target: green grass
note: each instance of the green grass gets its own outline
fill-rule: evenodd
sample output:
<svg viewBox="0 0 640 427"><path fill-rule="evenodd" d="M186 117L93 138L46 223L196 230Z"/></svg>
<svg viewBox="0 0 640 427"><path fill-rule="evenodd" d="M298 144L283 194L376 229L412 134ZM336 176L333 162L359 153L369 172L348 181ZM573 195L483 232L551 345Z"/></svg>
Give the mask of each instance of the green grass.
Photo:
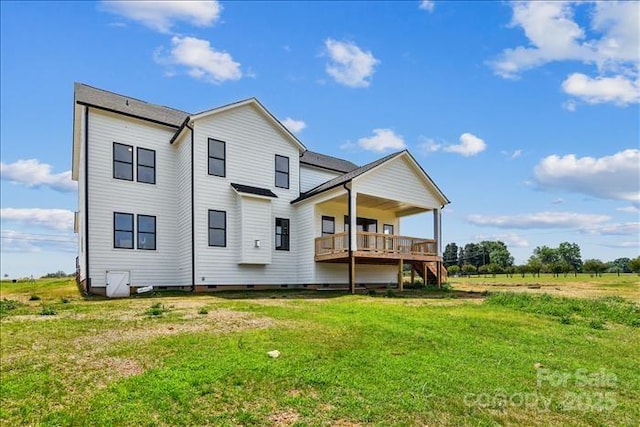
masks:
<svg viewBox="0 0 640 427"><path fill-rule="evenodd" d="M637 356L640 352L640 336L637 323L638 305L621 298L576 298L508 293L491 294L485 301L452 292L412 291L389 298L384 294L351 296L338 293L300 292L229 293L208 295L167 294L119 300L81 298L71 283L1 284L1 297L17 303L2 303L0 413L1 425L371 425L640 425L640 380L637 374ZM56 316L38 316L43 305L58 311ZM266 353L278 349L282 355L274 360ZM153 307L163 309L161 316L147 313ZM42 301L27 301L31 294L41 295Z"/></svg>

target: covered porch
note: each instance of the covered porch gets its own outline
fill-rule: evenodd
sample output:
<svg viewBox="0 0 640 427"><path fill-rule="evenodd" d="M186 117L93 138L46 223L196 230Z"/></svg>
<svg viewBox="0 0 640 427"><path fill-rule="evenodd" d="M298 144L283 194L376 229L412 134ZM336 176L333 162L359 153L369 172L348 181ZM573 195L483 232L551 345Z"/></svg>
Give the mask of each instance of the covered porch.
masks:
<svg viewBox="0 0 640 427"><path fill-rule="evenodd" d="M428 283L440 285L446 278L446 270L442 265L441 210L449 201L407 151L403 151L378 160L318 186L303 195L293 203L312 203L310 207L313 212L309 217L313 222L311 226L313 245L308 247L313 253L315 282L339 283L340 274L348 273L349 289L354 292L357 284L391 284L397 281L398 288L402 289L404 265L411 265L412 276L418 274ZM427 213L417 218L420 222L411 225L411 231L407 233L426 237L409 237L400 229L412 221L405 222L404 218ZM349 264L346 272L335 264ZM422 218L427 220L423 226Z"/></svg>

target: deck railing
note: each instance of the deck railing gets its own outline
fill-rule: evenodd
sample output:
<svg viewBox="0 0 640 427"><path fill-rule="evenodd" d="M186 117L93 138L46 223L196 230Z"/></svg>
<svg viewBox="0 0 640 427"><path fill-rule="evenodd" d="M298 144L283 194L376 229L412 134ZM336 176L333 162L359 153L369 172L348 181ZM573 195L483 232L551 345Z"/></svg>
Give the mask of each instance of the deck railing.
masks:
<svg viewBox="0 0 640 427"><path fill-rule="evenodd" d="M373 253L390 254L431 255L436 255L436 240L369 232L365 232L357 231L357 250ZM315 239L315 251L316 255L323 255L344 252L348 251L349 238L347 232L343 232L321 237Z"/></svg>

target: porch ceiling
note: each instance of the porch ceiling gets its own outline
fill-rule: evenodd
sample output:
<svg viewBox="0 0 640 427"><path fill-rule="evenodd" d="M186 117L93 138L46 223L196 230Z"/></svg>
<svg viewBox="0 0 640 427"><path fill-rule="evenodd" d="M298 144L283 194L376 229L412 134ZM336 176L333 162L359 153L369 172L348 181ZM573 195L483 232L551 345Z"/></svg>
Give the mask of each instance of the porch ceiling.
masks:
<svg viewBox="0 0 640 427"><path fill-rule="evenodd" d="M415 206L411 204L370 195L359 193L357 195L357 207L363 207L394 212L399 217L411 215L430 211L430 209ZM325 202L326 203L342 203L347 204L347 198L346 194L341 194Z"/></svg>

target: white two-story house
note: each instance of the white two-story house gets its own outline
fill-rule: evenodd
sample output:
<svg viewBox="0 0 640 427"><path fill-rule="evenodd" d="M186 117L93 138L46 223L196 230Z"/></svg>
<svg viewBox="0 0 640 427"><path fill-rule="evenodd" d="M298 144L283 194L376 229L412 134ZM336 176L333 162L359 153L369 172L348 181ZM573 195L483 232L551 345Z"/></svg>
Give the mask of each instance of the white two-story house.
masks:
<svg viewBox="0 0 640 427"><path fill-rule="evenodd" d="M353 291L358 287L402 285L402 266L410 263L413 273L439 285L446 275L441 256L441 210L449 201L407 150L399 152L360 167L350 162L306 150L302 142L277 120L255 97L195 114L156 105L77 83L75 85L72 177L77 180L79 201L75 226L79 237L78 278L86 292L111 296L127 296L137 288L208 290L278 288L341 288ZM425 225L425 237L403 237L399 218L430 211L434 220Z"/></svg>

